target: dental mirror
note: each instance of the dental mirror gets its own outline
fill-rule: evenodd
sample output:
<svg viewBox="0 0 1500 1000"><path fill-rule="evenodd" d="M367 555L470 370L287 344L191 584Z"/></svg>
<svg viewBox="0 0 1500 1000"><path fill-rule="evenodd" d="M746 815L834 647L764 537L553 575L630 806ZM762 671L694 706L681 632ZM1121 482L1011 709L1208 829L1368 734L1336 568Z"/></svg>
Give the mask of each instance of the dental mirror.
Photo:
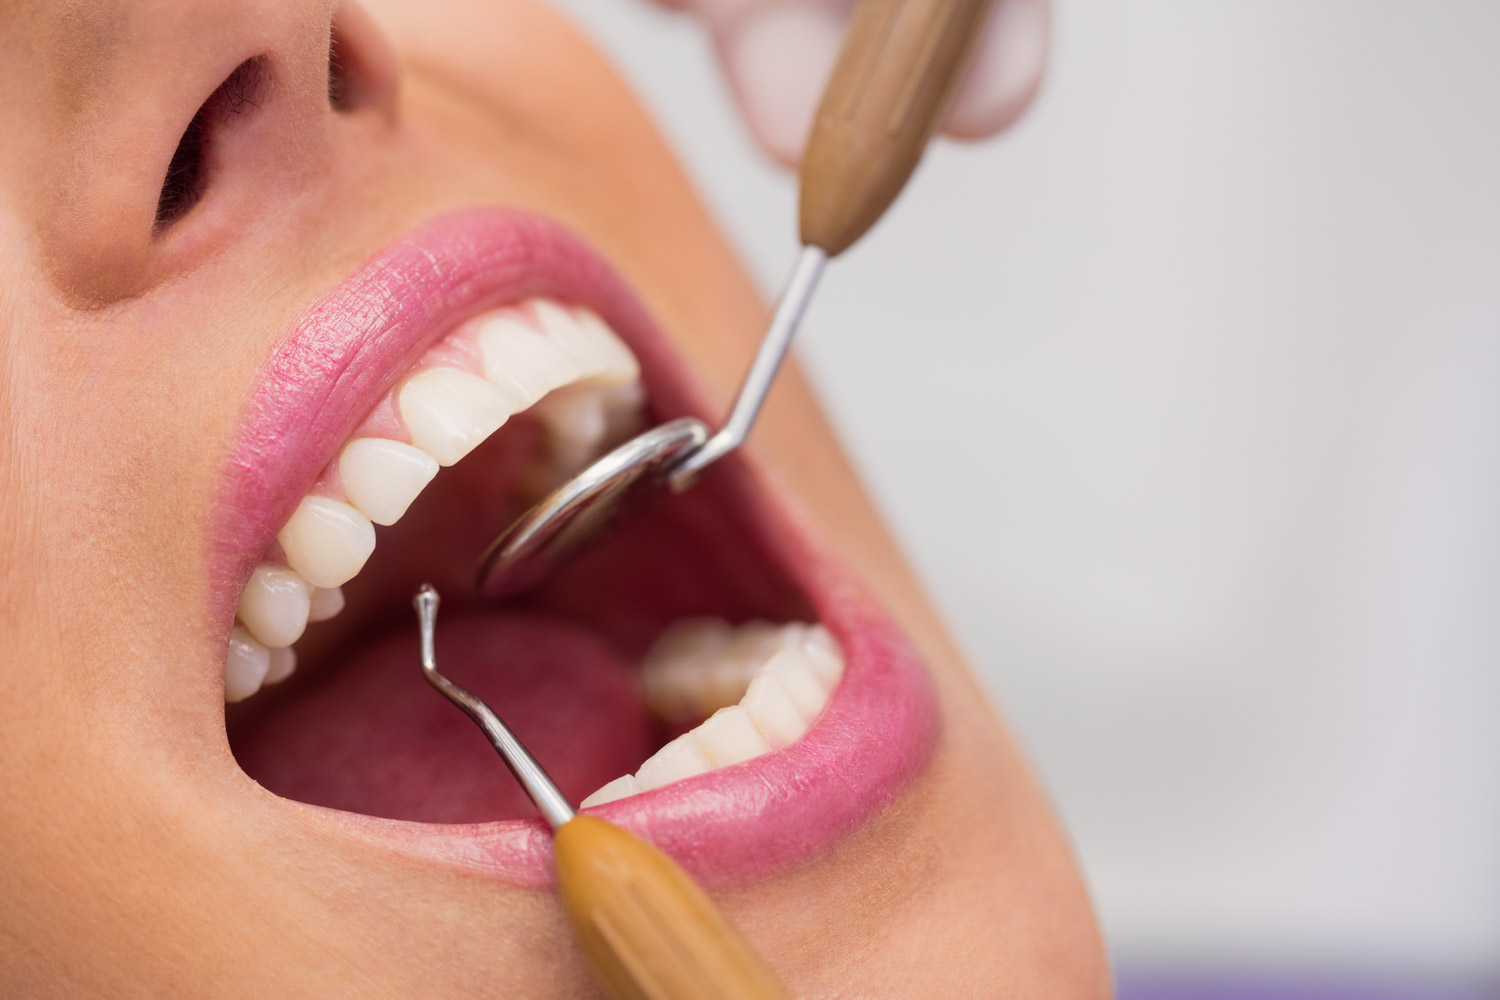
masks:
<svg viewBox="0 0 1500 1000"><path fill-rule="evenodd" d="M882 215L908 181L941 118L994 0L862 0L850 17L848 33L815 118L799 173L801 254L724 427L712 436L702 421L682 417L645 432L600 458L521 516L488 547L480 560L477 583L482 595L495 599L518 595L551 574L570 554L664 489L682 492L709 466L742 444L759 412L828 259L857 241Z"/></svg>

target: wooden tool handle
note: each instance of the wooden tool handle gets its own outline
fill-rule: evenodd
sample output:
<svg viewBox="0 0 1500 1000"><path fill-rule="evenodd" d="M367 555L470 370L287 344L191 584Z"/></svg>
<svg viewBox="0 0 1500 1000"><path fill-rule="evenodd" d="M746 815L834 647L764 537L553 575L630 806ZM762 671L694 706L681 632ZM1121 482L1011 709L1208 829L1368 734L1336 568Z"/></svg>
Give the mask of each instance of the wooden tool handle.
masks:
<svg viewBox="0 0 1500 1000"><path fill-rule="evenodd" d="M832 257L851 245L873 225L899 193L919 161L964 67L993 0L861 0L850 21L847 38L819 107L801 169L800 227L803 244L818 246Z"/></svg>
<svg viewBox="0 0 1500 1000"><path fill-rule="evenodd" d="M598 979L615 1000L790 1000L788 995L758 955L696 884L668 856L630 833L594 817L579 815L557 829L554 841L555 862L563 901L577 936Z"/></svg>

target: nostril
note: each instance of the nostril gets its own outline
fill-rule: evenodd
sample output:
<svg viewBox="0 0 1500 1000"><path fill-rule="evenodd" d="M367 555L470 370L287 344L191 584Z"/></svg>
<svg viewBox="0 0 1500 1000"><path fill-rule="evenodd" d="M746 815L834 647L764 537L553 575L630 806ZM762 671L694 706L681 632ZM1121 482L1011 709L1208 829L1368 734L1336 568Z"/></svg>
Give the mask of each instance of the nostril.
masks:
<svg viewBox="0 0 1500 1000"><path fill-rule="evenodd" d="M256 56L242 62L215 90L199 108L185 129L168 165L159 194L154 226L160 231L188 214L204 195L210 178L210 155L215 134L235 116L242 116L260 108L268 92L269 78L265 57Z"/></svg>
<svg viewBox="0 0 1500 1000"><path fill-rule="evenodd" d="M328 58L327 93L330 107L337 111L347 111L352 109L348 74L344 62L347 43L341 34L339 21L335 20L332 26Z"/></svg>
<svg viewBox="0 0 1500 1000"><path fill-rule="evenodd" d="M395 58L383 33L367 13L351 0L345 0L339 4L331 25L327 75L328 103L336 111L346 113L369 107L388 107L395 88Z"/></svg>
<svg viewBox="0 0 1500 1000"><path fill-rule="evenodd" d="M158 229L164 228L186 214L201 197L203 137L203 111L201 107L183 133L171 159L160 191L155 216L155 224Z"/></svg>

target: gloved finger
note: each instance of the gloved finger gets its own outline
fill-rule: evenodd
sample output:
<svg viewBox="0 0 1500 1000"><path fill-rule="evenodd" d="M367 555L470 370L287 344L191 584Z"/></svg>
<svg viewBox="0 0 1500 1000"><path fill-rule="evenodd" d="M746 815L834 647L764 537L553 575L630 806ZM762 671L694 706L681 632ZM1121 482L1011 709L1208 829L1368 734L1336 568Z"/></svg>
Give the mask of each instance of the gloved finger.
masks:
<svg viewBox="0 0 1500 1000"><path fill-rule="evenodd" d="M983 138L1002 131L1018 118L1036 96L1045 72L1050 39L1050 5L1048 0L1000 0L995 7L944 121L943 131L950 136L971 139Z"/></svg>
<svg viewBox="0 0 1500 1000"><path fill-rule="evenodd" d="M763 149L780 163L794 168L800 160L821 93L836 60L844 36L845 5L807 0L743 3L738 17L710 17L709 23L722 65L746 122Z"/></svg>
<svg viewBox="0 0 1500 1000"><path fill-rule="evenodd" d="M708 26L736 100L754 136L771 156L789 167L798 163L822 90L838 53L851 0L656 0L663 5L682 8L697 14ZM980 138L1002 130L1022 113L1038 89L1046 64L1050 18L1048 0L998 0L947 117L943 131L961 138Z"/></svg>

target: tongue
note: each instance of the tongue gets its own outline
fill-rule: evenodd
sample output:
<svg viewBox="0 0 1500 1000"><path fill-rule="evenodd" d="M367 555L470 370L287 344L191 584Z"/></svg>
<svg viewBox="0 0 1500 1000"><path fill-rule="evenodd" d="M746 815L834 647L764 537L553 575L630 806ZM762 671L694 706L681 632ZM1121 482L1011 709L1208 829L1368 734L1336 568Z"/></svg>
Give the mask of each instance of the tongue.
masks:
<svg viewBox="0 0 1500 1000"><path fill-rule="evenodd" d="M427 822L474 822L532 816L538 814L475 724L427 684L419 669L417 630L405 624L365 647L302 689L237 722L231 734L234 752L244 770L268 789L290 799L377 816ZM572 622L541 615L489 611L445 614L438 619L437 654L440 671L487 702L511 727L574 802L611 779L632 771L654 750L660 736L634 686L631 666L604 642Z"/></svg>

